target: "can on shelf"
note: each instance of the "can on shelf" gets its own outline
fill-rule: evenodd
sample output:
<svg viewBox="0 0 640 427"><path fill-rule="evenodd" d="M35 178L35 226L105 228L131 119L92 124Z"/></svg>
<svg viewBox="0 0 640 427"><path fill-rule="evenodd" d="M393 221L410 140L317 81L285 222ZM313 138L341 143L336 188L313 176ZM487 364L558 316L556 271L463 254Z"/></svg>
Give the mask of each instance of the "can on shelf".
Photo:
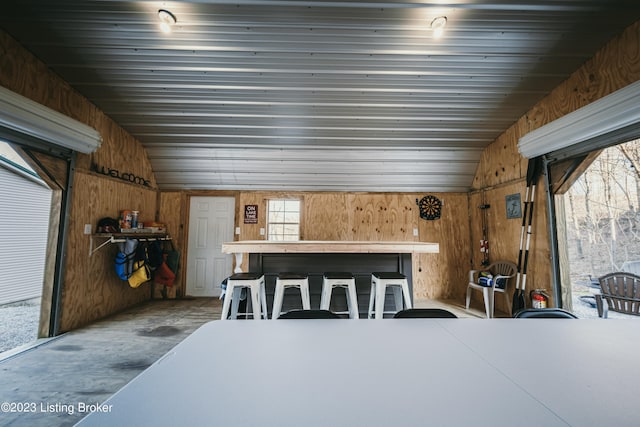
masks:
<svg viewBox="0 0 640 427"><path fill-rule="evenodd" d="M131 211L131 228L138 228L138 223L139 211L133 210L135 211Z"/></svg>
<svg viewBox="0 0 640 427"><path fill-rule="evenodd" d="M123 229L131 229L132 227L132 211L130 210L122 210L120 214L120 228Z"/></svg>

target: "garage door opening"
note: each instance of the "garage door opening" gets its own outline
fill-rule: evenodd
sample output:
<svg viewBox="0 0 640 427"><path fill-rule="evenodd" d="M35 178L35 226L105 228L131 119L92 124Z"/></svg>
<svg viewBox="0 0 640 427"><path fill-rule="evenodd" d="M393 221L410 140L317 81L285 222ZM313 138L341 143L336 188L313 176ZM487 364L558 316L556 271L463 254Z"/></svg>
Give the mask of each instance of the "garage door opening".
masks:
<svg viewBox="0 0 640 427"><path fill-rule="evenodd" d="M583 161L584 171L563 195L564 217L564 225L566 237L567 259L570 281L570 295L565 295L565 307L570 303L573 312L581 318L597 318L598 314L594 294L601 292L598 278L608 273L625 271L640 275L640 139L593 152ZM638 317L609 311L609 317Z"/></svg>
<svg viewBox="0 0 640 427"><path fill-rule="evenodd" d="M0 353L31 343L38 338L40 329L45 269L50 222L52 198L52 191L23 158L6 141L0 141L0 230L0 257L1 261L0 266Z"/></svg>

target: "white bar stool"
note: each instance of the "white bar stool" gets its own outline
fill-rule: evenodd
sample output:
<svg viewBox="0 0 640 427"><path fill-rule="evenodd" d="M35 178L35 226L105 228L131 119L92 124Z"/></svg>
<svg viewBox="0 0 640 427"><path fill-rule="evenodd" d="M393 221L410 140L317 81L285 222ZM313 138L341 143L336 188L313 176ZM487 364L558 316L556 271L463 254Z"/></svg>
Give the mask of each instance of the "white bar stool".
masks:
<svg viewBox="0 0 640 427"><path fill-rule="evenodd" d="M381 319L383 318L386 287L393 286L396 311L403 310L403 296L405 308L409 309L412 308L411 297L407 279L405 275L397 272L372 272L371 289L368 316L370 318ZM375 303L375 311L374 308L374 301Z"/></svg>
<svg viewBox="0 0 640 427"><path fill-rule="evenodd" d="M310 310L310 298L308 276L307 274L299 273L292 273L280 273L276 279L274 299L272 315L272 319L278 319L281 312L285 289L289 287L299 288L301 294L302 306L304 310Z"/></svg>
<svg viewBox="0 0 640 427"><path fill-rule="evenodd" d="M323 276L323 281L321 297L320 309L329 310L330 303L333 287L340 287L345 289L349 318L354 319L359 319L359 315L355 280L354 276L348 272L325 272ZM341 314L344 312L339 312L337 313Z"/></svg>
<svg viewBox="0 0 640 427"><path fill-rule="evenodd" d="M226 320L229 315L229 311L231 304L231 319L237 319L238 309L240 298L240 293L242 288L249 288L251 296L252 304L253 319L257 320L261 319L261 310L265 319L268 318L266 301L265 284L264 276L260 273L244 272L246 273L238 273L231 276L227 279L227 284L222 311L221 320Z"/></svg>

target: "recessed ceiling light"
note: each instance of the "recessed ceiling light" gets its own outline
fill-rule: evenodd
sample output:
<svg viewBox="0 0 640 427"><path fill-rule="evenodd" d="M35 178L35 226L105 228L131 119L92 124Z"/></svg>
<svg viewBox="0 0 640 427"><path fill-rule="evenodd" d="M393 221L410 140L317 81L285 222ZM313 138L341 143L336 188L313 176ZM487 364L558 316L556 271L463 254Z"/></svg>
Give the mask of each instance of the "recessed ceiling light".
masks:
<svg viewBox="0 0 640 427"><path fill-rule="evenodd" d="M161 30L165 33L170 33L173 25L175 25L177 21L176 17L169 11L161 8L158 12L158 17L160 21L160 26Z"/></svg>
<svg viewBox="0 0 640 427"><path fill-rule="evenodd" d="M440 16L435 18L434 18L431 23L431 29L432 29L434 33L433 34L434 38L439 38L443 35L445 26L446 26L447 22L447 17L445 16Z"/></svg>

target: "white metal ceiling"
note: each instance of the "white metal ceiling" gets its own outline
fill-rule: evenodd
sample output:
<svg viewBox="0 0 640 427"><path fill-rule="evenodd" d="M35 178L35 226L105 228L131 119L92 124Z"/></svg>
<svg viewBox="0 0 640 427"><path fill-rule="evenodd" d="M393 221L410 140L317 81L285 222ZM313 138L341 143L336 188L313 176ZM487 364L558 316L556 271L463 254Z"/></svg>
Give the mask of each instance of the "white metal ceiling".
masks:
<svg viewBox="0 0 640 427"><path fill-rule="evenodd" d="M2 6L0 26L142 142L147 149L161 189L272 189L352 191L467 191L471 184L482 149L612 38L640 17L640 1L468 1L267 1L263 0L166 2L102 0L23 0ZM159 8L171 9L179 21L169 36L160 32L156 13ZM447 31L442 39L435 40L428 24L440 14L448 17Z"/></svg>

